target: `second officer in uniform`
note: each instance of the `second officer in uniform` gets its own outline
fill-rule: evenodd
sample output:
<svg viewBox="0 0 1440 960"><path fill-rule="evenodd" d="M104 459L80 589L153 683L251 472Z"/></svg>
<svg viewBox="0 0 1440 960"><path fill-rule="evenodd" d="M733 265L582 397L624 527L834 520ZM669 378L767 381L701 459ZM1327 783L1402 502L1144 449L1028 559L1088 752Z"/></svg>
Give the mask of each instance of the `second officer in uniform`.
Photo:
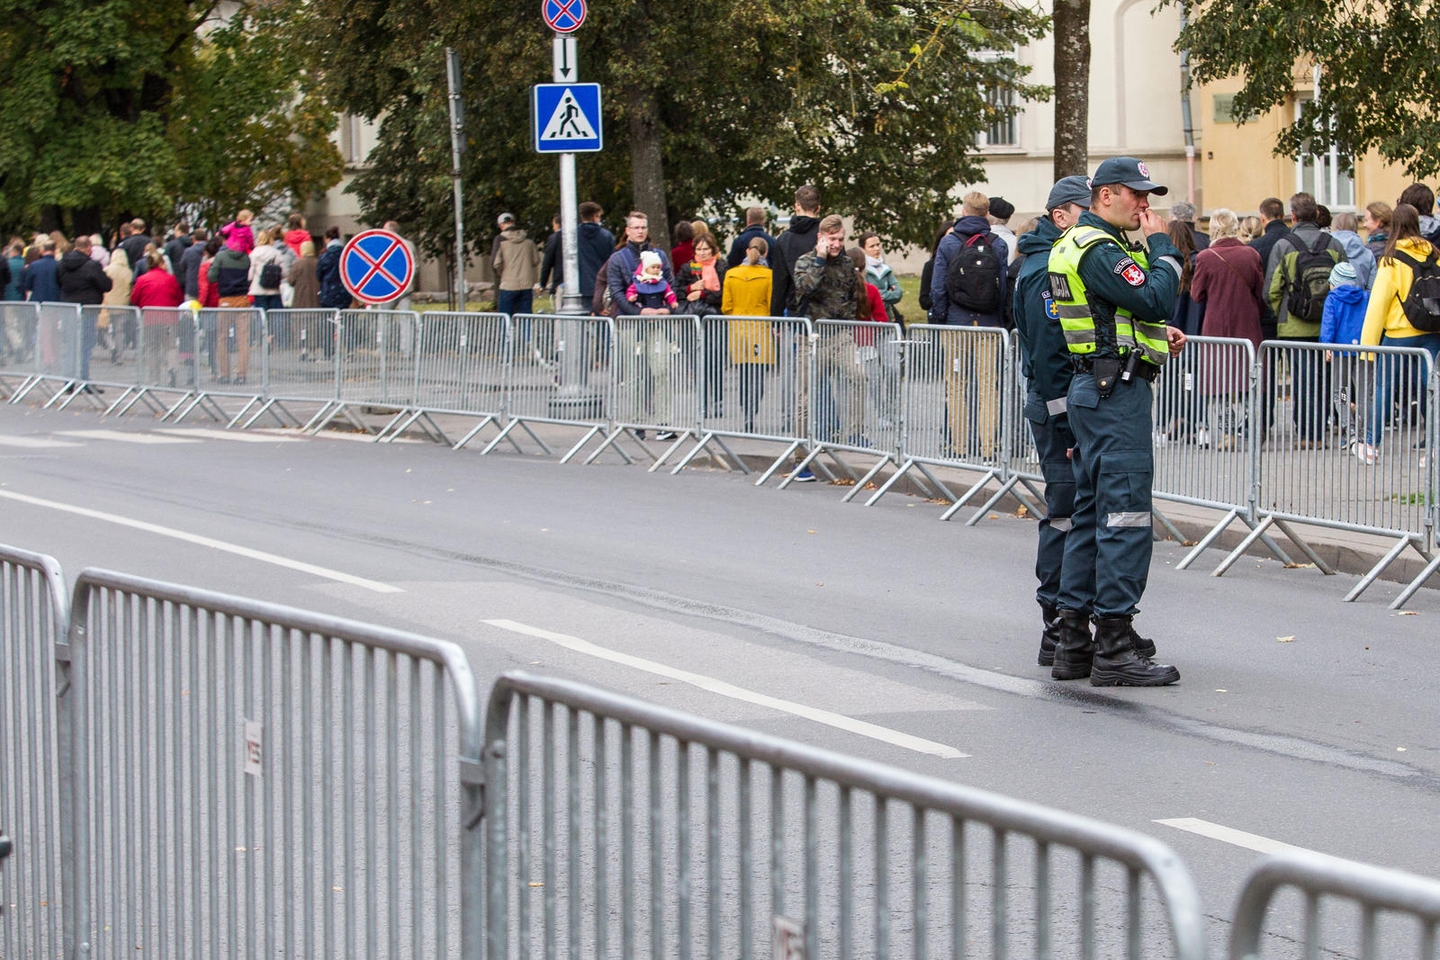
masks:
<svg viewBox="0 0 1440 960"><path fill-rule="evenodd" d="M1152 550L1152 384L1167 359L1184 348L1184 334L1166 324L1176 302L1182 265L1179 252L1166 237L1164 220L1149 208L1150 195L1164 195L1168 189L1151 181L1145 163L1122 156L1102 163L1091 180L1091 207L1054 245L1047 268L1051 295L1076 372L1068 393L1067 416L1076 441L1073 462L1076 490L1071 532L1066 538L1059 602L1061 625L1052 674L1057 680L1090 677L1092 685L1159 686L1179 680L1177 668L1154 661L1155 644L1139 636L1131 625L1147 582ZM1130 243L1126 230L1140 229L1147 244Z"/></svg>

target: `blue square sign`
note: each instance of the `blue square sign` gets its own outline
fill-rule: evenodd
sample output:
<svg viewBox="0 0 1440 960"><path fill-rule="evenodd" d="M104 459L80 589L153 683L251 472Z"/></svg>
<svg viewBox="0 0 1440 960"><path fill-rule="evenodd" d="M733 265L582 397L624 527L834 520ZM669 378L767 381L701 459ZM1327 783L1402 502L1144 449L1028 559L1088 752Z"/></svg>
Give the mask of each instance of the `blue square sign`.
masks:
<svg viewBox="0 0 1440 960"><path fill-rule="evenodd" d="M541 153L599 152L603 145L600 84L539 84L532 87L532 121L535 149Z"/></svg>

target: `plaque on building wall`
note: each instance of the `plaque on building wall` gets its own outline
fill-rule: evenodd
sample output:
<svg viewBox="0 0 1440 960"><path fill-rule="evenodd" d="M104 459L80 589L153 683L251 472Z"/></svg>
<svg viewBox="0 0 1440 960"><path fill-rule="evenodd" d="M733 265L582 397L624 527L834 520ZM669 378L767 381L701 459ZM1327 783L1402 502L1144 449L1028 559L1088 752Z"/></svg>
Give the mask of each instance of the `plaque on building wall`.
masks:
<svg viewBox="0 0 1440 960"><path fill-rule="evenodd" d="M1219 123L1233 123L1238 122L1234 116L1234 108L1235 94L1213 94L1213 121Z"/></svg>

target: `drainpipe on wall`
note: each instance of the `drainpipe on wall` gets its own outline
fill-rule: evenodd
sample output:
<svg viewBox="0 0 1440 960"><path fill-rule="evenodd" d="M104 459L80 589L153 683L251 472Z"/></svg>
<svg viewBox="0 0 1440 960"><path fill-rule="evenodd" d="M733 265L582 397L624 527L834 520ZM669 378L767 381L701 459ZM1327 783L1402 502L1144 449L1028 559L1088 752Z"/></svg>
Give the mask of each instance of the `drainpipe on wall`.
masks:
<svg viewBox="0 0 1440 960"><path fill-rule="evenodd" d="M1187 201L1194 205L1196 192L1195 175L1196 155L1190 96L1190 75L1188 50L1183 48L1179 51L1182 86L1181 97L1182 120L1185 142L1185 149L1187 173ZM1187 4L1182 2L1179 11L1179 25L1182 34L1187 24Z"/></svg>

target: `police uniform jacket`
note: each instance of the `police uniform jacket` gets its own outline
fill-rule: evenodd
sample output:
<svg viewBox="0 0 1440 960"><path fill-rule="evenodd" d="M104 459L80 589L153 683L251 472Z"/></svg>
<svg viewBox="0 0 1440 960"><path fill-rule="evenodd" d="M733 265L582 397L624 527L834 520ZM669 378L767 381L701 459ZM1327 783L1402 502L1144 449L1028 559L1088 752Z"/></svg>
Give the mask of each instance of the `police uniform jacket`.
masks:
<svg viewBox="0 0 1440 960"><path fill-rule="evenodd" d="M1021 236L1018 241L1019 250L1024 256L1017 276L1013 312L1021 347L1022 369L1029 382L1029 394L1045 404L1049 415L1062 414L1073 371L1065 338L1051 300L1047 271L1051 247L1062 234L1048 216L1040 220L1035 230Z"/></svg>
<svg viewBox="0 0 1440 960"><path fill-rule="evenodd" d="M1114 239L1091 247L1080 262L1079 273L1085 285L1095 325L1096 348L1090 359L1118 358L1121 352L1117 346L1115 316L1117 307L1126 309L1138 320L1166 324L1172 315L1178 295L1182 263L1180 253L1163 231L1147 238L1149 270L1142 268L1131 254L1144 248L1130 243L1123 232L1092 212L1085 212L1073 230L1087 227L1100 228Z"/></svg>

